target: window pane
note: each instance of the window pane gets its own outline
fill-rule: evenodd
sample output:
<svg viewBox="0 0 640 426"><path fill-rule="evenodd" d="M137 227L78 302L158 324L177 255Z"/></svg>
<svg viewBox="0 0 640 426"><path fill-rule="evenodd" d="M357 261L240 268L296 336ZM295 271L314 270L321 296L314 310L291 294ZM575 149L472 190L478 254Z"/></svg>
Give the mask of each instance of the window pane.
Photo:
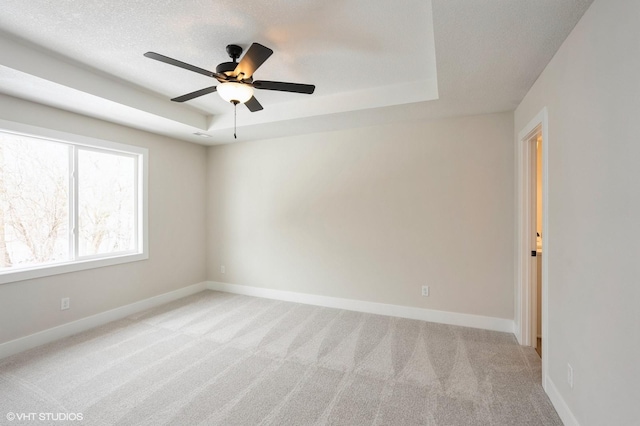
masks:
<svg viewBox="0 0 640 426"><path fill-rule="evenodd" d="M132 156L78 149L79 192L78 196L79 256L85 256L130 251L135 249L136 218L135 204L135 160Z"/></svg>
<svg viewBox="0 0 640 426"><path fill-rule="evenodd" d="M65 261L69 259L69 217L68 213L69 175L68 162L70 148L66 145L18 135L0 133L0 271L55 262Z"/></svg>

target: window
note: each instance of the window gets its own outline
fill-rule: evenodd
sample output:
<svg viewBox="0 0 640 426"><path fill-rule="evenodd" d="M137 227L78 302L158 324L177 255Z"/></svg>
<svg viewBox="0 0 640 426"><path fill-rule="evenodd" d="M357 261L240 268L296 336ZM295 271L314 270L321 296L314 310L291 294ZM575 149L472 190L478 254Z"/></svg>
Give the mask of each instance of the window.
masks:
<svg viewBox="0 0 640 426"><path fill-rule="evenodd" d="M146 173L147 151L141 148L0 121L0 284L15 281L138 260L147 259L146 204Z"/></svg>

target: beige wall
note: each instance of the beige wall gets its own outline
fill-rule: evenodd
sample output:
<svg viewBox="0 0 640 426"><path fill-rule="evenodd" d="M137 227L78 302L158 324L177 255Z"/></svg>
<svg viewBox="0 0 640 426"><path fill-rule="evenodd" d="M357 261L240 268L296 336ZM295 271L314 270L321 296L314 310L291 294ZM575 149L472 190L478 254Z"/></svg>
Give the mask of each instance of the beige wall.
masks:
<svg viewBox="0 0 640 426"><path fill-rule="evenodd" d="M206 148L194 144L178 141L89 118L5 96L0 95L0 119L8 120L149 148L149 234L150 256L148 260L36 279L0 285L0 343L134 302L200 282L205 280L205 204ZM60 297L71 297L71 310L60 311Z"/></svg>
<svg viewBox="0 0 640 426"><path fill-rule="evenodd" d="M549 375L564 400L581 425L637 425L640 418L640 338L640 261L640 60L640 2L633 0L596 0L573 31L515 112L515 131L519 131L546 105L549 115L548 140L544 141L549 160L549 227L545 232L545 249L549 255L548 273L549 295L549 333L545 341L549 349ZM574 374L574 389L567 385L567 363L572 363Z"/></svg>
<svg viewBox="0 0 640 426"><path fill-rule="evenodd" d="M407 123L213 147L208 151L209 239L208 275L211 280L306 293L513 319L513 172L513 113L502 113L422 123ZM420 296L421 285L431 286L431 297ZM226 274L220 274L220 264L226 265Z"/></svg>

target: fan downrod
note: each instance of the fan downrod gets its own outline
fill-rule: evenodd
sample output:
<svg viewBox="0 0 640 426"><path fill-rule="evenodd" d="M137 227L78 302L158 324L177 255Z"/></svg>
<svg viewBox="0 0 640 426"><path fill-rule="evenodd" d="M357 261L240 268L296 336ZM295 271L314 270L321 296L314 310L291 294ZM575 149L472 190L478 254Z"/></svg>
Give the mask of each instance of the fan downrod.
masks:
<svg viewBox="0 0 640 426"><path fill-rule="evenodd" d="M234 44L226 45L226 50L228 54L232 60L232 62L224 62L219 64L216 68L216 72L220 74L225 74L230 77L236 68L238 64L237 60L241 55L243 51L242 47Z"/></svg>

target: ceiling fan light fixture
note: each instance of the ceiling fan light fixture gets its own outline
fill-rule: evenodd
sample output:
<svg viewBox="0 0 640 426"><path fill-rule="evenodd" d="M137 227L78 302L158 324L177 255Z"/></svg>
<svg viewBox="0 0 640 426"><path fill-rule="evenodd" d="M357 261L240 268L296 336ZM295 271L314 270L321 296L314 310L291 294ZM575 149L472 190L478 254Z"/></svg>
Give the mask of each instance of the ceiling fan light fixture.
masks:
<svg viewBox="0 0 640 426"><path fill-rule="evenodd" d="M228 102L246 103L248 101L253 97L254 90L250 85L241 83L233 82L225 82L217 85L217 91L224 100Z"/></svg>

